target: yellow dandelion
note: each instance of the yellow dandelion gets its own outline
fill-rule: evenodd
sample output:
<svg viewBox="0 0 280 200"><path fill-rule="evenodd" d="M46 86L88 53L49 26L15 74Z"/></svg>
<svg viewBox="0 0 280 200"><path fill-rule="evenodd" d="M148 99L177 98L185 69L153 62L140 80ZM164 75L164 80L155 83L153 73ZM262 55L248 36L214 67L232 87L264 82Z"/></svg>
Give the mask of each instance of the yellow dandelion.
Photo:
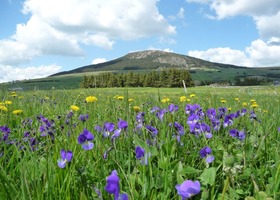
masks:
<svg viewBox="0 0 280 200"><path fill-rule="evenodd" d="M243 106L247 106L249 104L247 102L243 102L242 105Z"/></svg>
<svg viewBox="0 0 280 200"><path fill-rule="evenodd" d="M124 96L118 96L117 99L120 100L124 100Z"/></svg>
<svg viewBox="0 0 280 200"><path fill-rule="evenodd" d="M138 106L133 106L133 110L137 112L141 110L142 109Z"/></svg>
<svg viewBox="0 0 280 200"><path fill-rule="evenodd" d="M0 106L0 111L4 111L7 112L8 110L5 106L1 105Z"/></svg>
<svg viewBox="0 0 280 200"><path fill-rule="evenodd" d="M256 103L254 103L250 106L253 108L256 108L260 106Z"/></svg>
<svg viewBox="0 0 280 200"><path fill-rule="evenodd" d="M170 101L170 99L166 97L164 97L161 101L162 103L166 103Z"/></svg>
<svg viewBox="0 0 280 200"><path fill-rule="evenodd" d="M228 111L231 111L233 109L230 107L229 106Z"/></svg>
<svg viewBox="0 0 280 200"><path fill-rule="evenodd" d="M98 99L94 96L90 96L86 97L86 102L88 103L92 103L98 101Z"/></svg>
<svg viewBox="0 0 280 200"><path fill-rule="evenodd" d="M16 109L18 110L13 110L12 113L16 115L18 115L24 112L20 109Z"/></svg>
<svg viewBox="0 0 280 200"><path fill-rule="evenodd" d="M73 104L70 108L74 111L78 111L80 108L78 106L74 105Z"/></svg>
<svg viewBox="0 0 280 200"><path fill-rule="evenodd" d="M4 102L6 105L11 105L12 103L12 101L8 101L8 100Z"/></svg>
<svg viewBox="0 0 280 200"><path fill-rule="evenodd" d="M190 94L190 96L191 98L196 97L196 94Z"/></svg>
<svg viewBox="0 0 280 200"><path fill-rule="evenodd" d="M49 100L51 98L47 96L46 95L44 99L47 100Z"/></svg>
<svg viewBox="0 0 280 200"><path fill-rule="evenodd" d="M185 96L181 96L180 98L180 102L186 102L187 101L187 97Z"/></svg>
<svg viewBox="0 0 280 200"><path fill-rule="evenodd" d="M128 102L133 102L135 100L131 98L130 99L129 97Z"/></svg>
<svg viewBox="0 0 280 200"><path fill-rule="evenodd" d="M226 100L225 99L221 99L221 103L226 103Z"/></svg>
<svg viewBox="0 0 280 200"><path fill-rule="evenodd" d="M15 97L17 96L16 92L12 92L10 96Z"/></svg>
<svg viewBox="0 0 280 200"><path fill-rule="evenodd" d="M240 99L239 98L235 98L235 101L240 101Z"/></svg>
<svg viewBox="0 0 280 200"><path fill-rule="evenodd" d="M264 113L268 113L268 110L264 109L263 112Z"/></svg>

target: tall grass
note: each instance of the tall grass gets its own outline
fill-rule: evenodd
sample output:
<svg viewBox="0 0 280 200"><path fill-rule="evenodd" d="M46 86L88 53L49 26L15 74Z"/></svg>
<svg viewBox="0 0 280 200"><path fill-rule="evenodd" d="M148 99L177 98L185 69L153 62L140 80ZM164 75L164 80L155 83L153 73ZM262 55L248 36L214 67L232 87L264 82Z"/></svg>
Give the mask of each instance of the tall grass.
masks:
<svg viewBox="0 0 280 200"><path fill-rule="evenodd" d="M238 88L213 88L201 87L188 89L187 94L181 89L155 89L151 88L141 89L130 88L122 89L61 90L22 92L13 93L5 91L1 92L0 124L0 199L113 199L113 195L105 191L106 179L113 170L117 171L120 182L120 193L126 193L130 199L181 199L175 187L186 180L199 181L201 186L199 194L193 196L194 199L280 199L280 138L279 134L280 120L280 89L264 87ZM204 130L193 134L188 123L190 115L185 110L187 104L192 106L197 103L200 107L200 117L197 122L207 124L211 127L212 138L208 138ZM209 108L214 108L218 113L218 108L226 108L226 114L219 119L221 127L215 131L207 114ZM118 123L121 119L128 123L127 128L121 130L120 135L115 137L113 131L109 134L97 130L96 126L103 128L105 122L110 122L115 125L114 130L118 129ZM90 150L84 150L78 142L78 137L86 129L94 135L94 147ZM58 161L61 157L60 153L62 149L73 152L73 159L63 168L58 167ZM225 116L241 110L246 107L247 112L242 116L234 117L231 125L223 126ZM210 163L200 156L200 150L207 146L211 148L214 161ZM243 141L237 137L232 137L228 132L233 129L243 130L246 135ZM145 157L137 160L135 149L138 145L145 150ZM173 122L181 124L184 129L184 133L179 133ZM87 96L94 96L99 100L91 103L85 101ZM83 122L78 118L83 114L88 114L89 118ZM157 134L147 128L147 124L159 130ZM170 110L170 104L178 105L178 110ZM78 106L79 110L71 110L72 105ZM137 118L141 112L145 113L141 119ZM163 111L163 117L159 118L159 111ZM256 116L252 119L252 110Z"/></svg>

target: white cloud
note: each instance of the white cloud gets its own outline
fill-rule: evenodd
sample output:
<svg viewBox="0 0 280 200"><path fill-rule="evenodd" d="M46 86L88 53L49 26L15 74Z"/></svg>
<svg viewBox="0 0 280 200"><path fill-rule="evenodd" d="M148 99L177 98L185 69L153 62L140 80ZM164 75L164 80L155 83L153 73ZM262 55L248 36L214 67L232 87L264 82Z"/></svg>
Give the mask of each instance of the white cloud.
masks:
<svg viewBox="0 0 280 200"><path fill-rule="evenodd" d="M107 59L103 58L97 58L93 60L92 63L92 64L96 64L103 63L107 61Z"/></svg>
<svg viewBox="0 0 280 200"><path fill-rule="evenodd" d="M182 6L177 14L178 18L183 19L185 16L185 11L183 7Z"/></svg>
<svg viewBox="0 0 280 200"><path fill-rule="evenodd" d="M112 49L115 41L119 39L126 40L131 40L153 36L168 36L176 33L176 28L168 23L164 16L159 13L157 6L158 0L121 0L117 1L113 0L100 1L58 0L24 0L22 12L27 15L31 16L27 23L17 25L15 34L4 40L0 40L0 59L2 65L13 65L29 61L38 56L43 55L83 56L82 44L91 45L106 49Z"/></svg>
<svg viewBox="0 0 280 200"><path fill-rule="evenodd" d="M249 47L246 47L244 51L236 50L228 48L212 48L205 51L189 51L187 54L191 56L207 60L214 62L224 63L243 66L252 67L280 66L280 38L273 38L267 42L260 39L253 41Z"/></svg>
<svg viewBox="0 0 280 200"><path fill-rule="evenodd" d="M23 68L15 67L8 65L0 65L0 69L1 73L0 78L0 83L7 82L15 80L21 80L38 78L42 78L56 73L60 71L61 67L56 65L43 66L35 67L29 67Z"/></svg>
<svg viewBox="0 0 280 200"><path fill-rule="evenodd" d="M189 50L188 55L194 57L199 58L213 62L223 63L236 65L247 66L252 66L252 65L250 61L246 56L244 52L238 50L234 50L227 47L225 48L212 48L205 51L190 51Z"/></svg>

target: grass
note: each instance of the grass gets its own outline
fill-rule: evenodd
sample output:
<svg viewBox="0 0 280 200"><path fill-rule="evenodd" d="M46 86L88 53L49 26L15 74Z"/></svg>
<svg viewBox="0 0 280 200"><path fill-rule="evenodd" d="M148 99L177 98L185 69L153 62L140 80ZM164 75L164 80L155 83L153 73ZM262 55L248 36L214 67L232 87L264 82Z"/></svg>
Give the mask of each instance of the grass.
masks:
<svg viewBox="0 0 280 200"><path fill-rule="evenodd" d="M191 198L196 199L280 199L280 152L279 148L280 134L278 129L280 125L280 87L231 87L225 88L197 87L188 89L186 94L182 88L123 88L56 90L44 91L40 90L11 92L5 90L1 91L0 125L0 199L112 199L113 195L106 191L107 179L113 170L117 171L120 182L120 193L126 193L130 199L181 199L175 187L187 180L199 181L201 187L200 192ZM213 137L208 139L206 129L200 133L196 132L203 129L195 129L193 133L189 124L190 116L185 110L187 104L192 105L199 103L201 110L195 109L194 114L200 116L197 121L198 125L209 124ZM103 128L104 122L110 122L114 124L114 131L118 130L118 124L119 120L125 120L128 125L126 129L121 131L120 135L115 136L113 131L108 137L104 137L107 133L97 131L96 126ZM207 115L207 109L214 108L218 113L218 108L227 108L225 115L219 119L221 124L219 130L213 130L212 121ZM94 147L90 150L84 150L78 142L78 138L85 128L94 135ZM73 159L63 168L58 167L58 161L61 157L60 153L62 149L73 152ZM213 162L207 163L205 159L200 157L200 150L206 146L210 147L215 158ZM233 125L224 126L225 117L242 109L246 107L246 114L232 119ZM246 135L244 141L229 134L231 129L243 130ZM135 158L135 149L138 145L145 150L145 157L140 159ZM93 95L99 100L92 103L86 103L86 97ZM184 129L184 133L178 131L173 122L179 123ZM78 118L83 114L88 114L89 118L84 122ZM147 128L147 124L159 130L157 134ZM178 110L170 111L170 104L178 105ZM72 105L78 106L79 110L70 110ZM139 112L145 112L143 119L139 116ZM254 111L256 118L252 118L250 111ZM160 118L159 111L165 114ZM17 110L17 114L12 113Z"/></svg>

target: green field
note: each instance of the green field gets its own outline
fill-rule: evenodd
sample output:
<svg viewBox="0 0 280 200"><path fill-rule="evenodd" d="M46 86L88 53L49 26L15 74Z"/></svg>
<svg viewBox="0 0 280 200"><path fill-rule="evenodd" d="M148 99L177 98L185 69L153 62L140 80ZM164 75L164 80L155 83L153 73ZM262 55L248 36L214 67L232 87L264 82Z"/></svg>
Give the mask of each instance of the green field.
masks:
<svg viewBox="0 0 280 200"><path fill-rule="evenodd" d="M66 90L67 87L51 86L59 82L45 82L45 89L41 83L33 89L13 92L4 87L0 91L1 96L0 107L0 199L128 199L187 199L219 199L224 200L245 199L249 200L258 199L280 199L280 87L272 86L237 87L199 87L187 88L187 92L182 88L134 88L78 89ZM73 82L66 83L70 86L78 83L73 76Z"/></svg>

